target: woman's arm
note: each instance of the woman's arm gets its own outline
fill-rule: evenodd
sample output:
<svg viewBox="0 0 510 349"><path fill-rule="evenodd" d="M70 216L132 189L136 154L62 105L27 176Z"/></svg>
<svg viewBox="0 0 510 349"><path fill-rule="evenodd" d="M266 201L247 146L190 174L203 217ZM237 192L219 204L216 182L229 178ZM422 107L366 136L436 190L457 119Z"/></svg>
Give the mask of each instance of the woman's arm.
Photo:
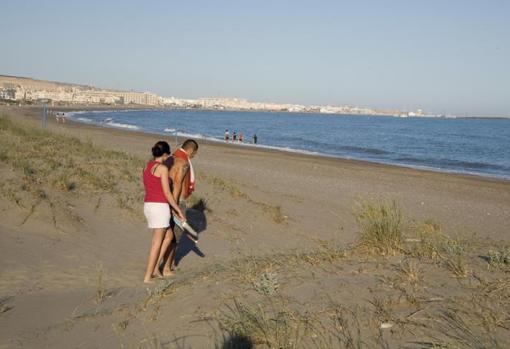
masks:
<svg viewBox="0 0 510 349"><path fill-rule="evenodd" d="M178 217L180 220L184 221L186 220L182 212L176 202L170 190L168 172L168 168L165 166L159 166L157 170L158 170L161 180L161 181L163 192L167 200L172 208L176 213Z"/></svg>

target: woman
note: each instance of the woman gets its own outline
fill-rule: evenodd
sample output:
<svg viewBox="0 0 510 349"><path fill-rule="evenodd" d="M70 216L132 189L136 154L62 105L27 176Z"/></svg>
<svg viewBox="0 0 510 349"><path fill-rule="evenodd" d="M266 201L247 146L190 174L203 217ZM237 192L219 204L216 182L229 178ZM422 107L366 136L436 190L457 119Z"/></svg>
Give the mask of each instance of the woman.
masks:
<svg viewBox="0 0 510 349"><path fill-rule="evenodd" d="M149 161L143 173L143 180L145 189L144 212L148 223L148 227L153 229L152 243L148 259L147 267L144 279L145 283L153 282L153 279L162 277L159 268L158 261L165 252L162 246L163 239L172 241L173 235L172 229L168 229L171 217L170 205L180 220L185 220L184 216L171 194L168 173L168 169L163 163L170 155L170 147L167 142L158 141L152 149L153 160ZM170 236L165 238L169 233Z"/></svg>

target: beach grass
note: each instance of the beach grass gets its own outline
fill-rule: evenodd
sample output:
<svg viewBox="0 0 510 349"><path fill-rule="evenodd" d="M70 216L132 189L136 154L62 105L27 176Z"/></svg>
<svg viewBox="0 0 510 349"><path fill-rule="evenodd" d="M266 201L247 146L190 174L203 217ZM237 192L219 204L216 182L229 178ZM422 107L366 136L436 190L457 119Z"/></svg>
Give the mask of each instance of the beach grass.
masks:
<svg viewBox="0 0 510 349"><path fill-rule="evenodd" d="M69 194L73 194L77 197L109 194L115 198L119 207L141 218L138 208L143 192L139 175L144 164L143 160L121 152L104 149L95 145L90 141L82 141L74 137L58 134L14 121L3 114L0 118L0 161L19 174L0 186L0 194L26 210L27 214L23 223L27 221L41 202L46 201L56 211L65 211L68 215L72 215L72 211L68 209ZM57 214L53 213L54 221ZM78 217L73 217L79 221Z"/></svg>
<svg viewBox="0 0 510 349"><path fill-rule="evenodd" d="M394 255L398 253L402 250L404 237L403 229L404 221L402 212L395 201L384 201L380 202L372 201L363 201L358 204L358 208L354 211L360 230L360 245L369 250L384 255Z"/></svg>

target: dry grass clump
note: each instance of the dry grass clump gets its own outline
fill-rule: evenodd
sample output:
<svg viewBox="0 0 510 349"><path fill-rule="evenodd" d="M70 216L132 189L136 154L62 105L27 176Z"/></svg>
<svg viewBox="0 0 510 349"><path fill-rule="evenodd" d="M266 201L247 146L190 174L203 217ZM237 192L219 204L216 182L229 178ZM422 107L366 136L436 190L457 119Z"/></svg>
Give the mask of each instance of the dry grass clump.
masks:
<svg viewBox="0 0 510 349"><path fill-rule="evenodd" d="M471 349L485 348L498 349L508 348L503 343L503 341L495 337L492 331L488 331L477 323L470 312L466 312L459 308L450 306L440 310L431 317L429 317L428 325L424 330L431 338L439 338L431 343L433 348L448 348Z"/></svg>
<svg viewBox="0 0 510 349"><path fill-rule="evenodd" d="M327 263L332 263L340 260L346 257L345 249L333 246L319 246L318 248L310 250L295 250L287 252L276 253L271 255L253 256L242 256L229 262L216 265L211 267L211 273L243 282L249 284L253 284L259 280L264 273L275 273L280 269L290 270L301 266L308 265L318 266Z"/></svg>
<svg viewBox="0 0 510 349"><path fill-rule="evenodd" d="M262 208L264 212L268 213L271 217L274 222L278 224L281 224L286 222L287 220L287 216L283 214L280 206L276 205L270 205L265 203L259 202L253 202Z"/></svg>
<svg viewBox="0 0 510 349"><path fill-rule="evenodd" d="M274 348L288 349L293 348L303 348L306 340L312 329L310 318L296 311L291 309L281 300L272 303L269 309L260 304L253 306L242 303L234 299L233 304L219 314L217 319L221 330L227 332L229 337L240 338L244 338L253 345Z"/></svg>
<svg viewBox="0 0 510 349"><path fill-rule="evenodd" d="M417 260L407 258L402 261L398 267L398 271L405 276L408 281L412 284L417 284L421 282L423 278L423 272L419 265Z"/></svg>
<svg viewBox="0 0 510 349"><path fill-rule="evenodd" d="M394 255L401 252L403 247L403 232L404 220L401 209L397 205L395 201L384 201L380 203L372 201L362 201L355 213L357 221L360 227L360 245L369 250L384 255Z"/></svg>
<svg viewBox="0 0 510 349"><path fill-rule="evenodd" d="M200 173L200 176L206 180L219 190L228 192L233 198L240 198L244 199L250 203L255 205L259 207L264 212L270 215L271 219L277 224L283 224L287 222L288 216L283 214L281 206L269 204L268 203L255 200L248 195L244 192L236 185L231 182L219 177L211 175Z"/></svg>
<svg viewBox="0 0 510 349"><path fill-rule="evenodd" d="M248 195L242 191L234 184L222 178L215 176L202 174L203 177L210 183L215 187L220 190L228 192L232 197L237 198L248 198Z"/></svg>
<svg viewBox="0 0 510 349"><path fill-rule="evenodd" d="M457 277L466 277L469 272L467 261L469 246L468 242L458 238L451 238L442 233L440 225L430 220L421 224L416 228L418 237L417 242L407 249L409 254L417 258L426 258L443 265Z"/></svg>
<svg viewBox="0 0 510 349"><path fill-rule="evenodd" d="M268 297L254 305L250 305L234 300L232 305L227 305L215 319L218 323L221 330L231 338L241 338L245 339L244 343L250 344L249 348L257 347L272 348L313 348L320 349L339 348L356 349L376 347L389 348L386 342L381 336L377 326L374 327L373 319L375 315L373 310L365 307L348 307L341 304L329 304L320 309L310 309L298 310L291 308L288 301L281 297Z"/></svg>
<svg viewBox="0 0 510 349"><path fill-rule="evenodd" d="M41 200L49 201L51 206L65 209L65 205L61 205L57 197L61 194L72 193L78 195L91 195L108 193L118 198L119 206L123 208L138 208L142 190L140 180L140 173L144 164L142 160L120 152L106 150L93 145L90 141L84 142L76 138L57 134L33 127L18 124L4 116L0 116L0 160L22 175L16 182L11 183L14 188L7 188L3 186L1 194L9 199L13 200L21 206L31 207L34 202L38 204ZM23 199L14 198L10 191L16 192L20 190L30 193L31 197L25 200L29 204L22 204Z"/></svg>
<svg viewBox="0 0 510 349"><path fill-rule="evenodd" d="M266 271L265 270L253 284L254 287L257 292L267 295L273 295L277 293L280 286L278 280L278 276L276 272Z"/></svg>
<svg viewBox="0 0 510 349"><path fill-rule="evenodd" d="M488 265L489 268L501 268L510 267L510 247L504 247L497 250L489 250L487 257Z"/></svg>

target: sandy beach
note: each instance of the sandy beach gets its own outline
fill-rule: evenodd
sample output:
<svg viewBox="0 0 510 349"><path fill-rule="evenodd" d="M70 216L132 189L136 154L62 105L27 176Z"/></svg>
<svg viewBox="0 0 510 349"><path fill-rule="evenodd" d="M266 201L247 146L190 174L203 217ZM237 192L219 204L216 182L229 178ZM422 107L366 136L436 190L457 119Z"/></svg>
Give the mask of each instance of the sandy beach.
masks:
<svg viewBox="0 0 510 349"><path fill-rule="evenodd" d="M94 348L98 347L191 348L270 346L286 336L266 338L270 330L260 318L257 326L267 329L247 338L239 328L252 308L259 306L257 313L278 318L278 307L288 307L293 322L311 313L322 328L292 325L279 330L302 340L282 347L309 347L310 340L318 347L347 347L348 338L359 338L366 348L382 346L418 348L461 343L462 347L481 347L495 342L502 348L510 344L510 297L507 262L488 263L489 251L503 251L509 245L510 209L510 181L466 175L451 174L203 141L193 165L197 172L197 190L189 204L188 218L201 234L198 245L183 237L178 254L178 270L175 276L148 288L142 281L151 236L143 219L141 172L153 144L164 137L70 122L59 125L51 119L46 130L55 137L25 134L19 129L40 130L39 109L1 106L0 114L12 121L0 128L0 175L2 184L0 210L0 348ZM442 246L462 246L450 260L447 248L427 255L405 244L405 252L375 254L358 247L361 228L358 213L364 202L381 203L394 201L402 211L407 242L426 241L420 233L425 225L441 235ZM58 158L55 167L39 170L53 154ZM175 150L174 137L166 139ZM38 144L42 150L29 149Z"/></svg>

